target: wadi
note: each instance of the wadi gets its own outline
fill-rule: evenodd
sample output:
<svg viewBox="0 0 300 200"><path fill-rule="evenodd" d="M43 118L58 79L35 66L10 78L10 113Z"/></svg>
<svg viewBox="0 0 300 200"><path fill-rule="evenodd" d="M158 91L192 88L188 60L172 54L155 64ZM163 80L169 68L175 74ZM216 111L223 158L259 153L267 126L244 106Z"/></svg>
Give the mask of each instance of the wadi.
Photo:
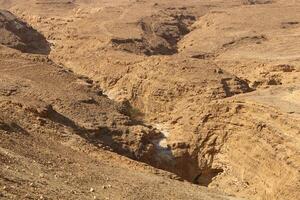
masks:
<svg viewBox="0 0 300 200"><path fill-rule="evenodd" d="M0 199L87 200L93 199L102 200L156 200L160 199L181 200L298 200L300 192L300 1L294 0L68 0L0 0Z"/></svg>

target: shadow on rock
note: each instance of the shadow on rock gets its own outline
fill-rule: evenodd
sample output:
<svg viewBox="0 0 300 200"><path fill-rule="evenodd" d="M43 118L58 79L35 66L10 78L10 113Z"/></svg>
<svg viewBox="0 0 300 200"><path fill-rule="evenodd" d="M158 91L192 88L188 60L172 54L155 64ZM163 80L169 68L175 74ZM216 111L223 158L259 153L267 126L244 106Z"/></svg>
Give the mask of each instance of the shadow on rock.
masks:
<svg viewBox="0 0 300 200"><path fill-rule="evenodd" d="M22 21L15 16L11 12L4 10L0 10L0 44L5 45L5 46L19 50L22 52L27 53L47 55L49 54L51 50L50 45L47 41L45 37L26 23Z"/></svg>

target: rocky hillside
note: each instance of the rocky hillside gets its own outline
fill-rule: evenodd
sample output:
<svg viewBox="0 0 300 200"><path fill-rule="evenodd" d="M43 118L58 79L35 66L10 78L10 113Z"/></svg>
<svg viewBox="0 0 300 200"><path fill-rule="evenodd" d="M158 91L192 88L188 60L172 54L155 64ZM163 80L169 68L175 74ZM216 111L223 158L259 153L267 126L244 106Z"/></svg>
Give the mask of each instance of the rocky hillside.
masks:
<svg viewBox="0 0 300 200"><path fill-rule="evenodd" d="M0 95L2 111L0 125L4 167L15 179L11 180L1 174L5 188L0 194L14 199L20 195L31 195L26 190L31 187L35 195L48 194L44 198L52 199L66 191L71 193L61 198L80 198L141 199L159 199L163 196L168 199L197 199L229 199L233 198L256 199L298 199L300 188L300 125L300 55L298 34L300 26L299 3L295 1L209 0L202 1L190 0L148 0L98 1L94 0L58 1L47 0L29 1L0 0L0 8L11 11L0 11L1 74ZM37 179L39 184L53 184L62 180L56 189L42 190L42 186L35 186ZM16 167L11 156L27 163L28 170ZM38 162L39 173L35 174L29 167L40 159L44 162ZM28 176L22 178L19 170L28 172ZM111 180L122 190L117 191ZM10 186L18 188L14 193ZM49 164L42 158L49 158ZM11 149L14 143L17 150Z"/></svg>

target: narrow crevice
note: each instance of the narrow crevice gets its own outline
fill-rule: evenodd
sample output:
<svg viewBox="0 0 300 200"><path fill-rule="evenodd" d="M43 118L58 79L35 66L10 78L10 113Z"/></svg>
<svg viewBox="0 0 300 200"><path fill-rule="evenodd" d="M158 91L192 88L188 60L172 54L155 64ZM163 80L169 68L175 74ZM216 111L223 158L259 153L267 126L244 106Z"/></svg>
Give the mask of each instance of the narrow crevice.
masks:
<svg viewBox="0 0 300 200"><path fill-rule="evenodd" d="M194 179L193 183L196 184L203 186L207 186L206 187L213 181L213 178L219 175L223 172L225 171L222 169L208 169L210 170L205 170L197 175Z"/></svg>

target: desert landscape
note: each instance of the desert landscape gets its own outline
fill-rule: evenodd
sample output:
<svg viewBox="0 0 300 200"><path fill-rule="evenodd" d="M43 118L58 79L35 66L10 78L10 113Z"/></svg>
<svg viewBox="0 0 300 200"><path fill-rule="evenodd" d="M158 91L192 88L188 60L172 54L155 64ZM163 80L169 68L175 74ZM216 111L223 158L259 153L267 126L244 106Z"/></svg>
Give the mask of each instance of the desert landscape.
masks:
<svg viewBox="0 0 300 200"><path fill-rule="evenodd" d="M142 199L197 200L298 200L300 192L300 1L290 0L83 0L0 0L0 199L87 200L138 200Z"/></svg>

